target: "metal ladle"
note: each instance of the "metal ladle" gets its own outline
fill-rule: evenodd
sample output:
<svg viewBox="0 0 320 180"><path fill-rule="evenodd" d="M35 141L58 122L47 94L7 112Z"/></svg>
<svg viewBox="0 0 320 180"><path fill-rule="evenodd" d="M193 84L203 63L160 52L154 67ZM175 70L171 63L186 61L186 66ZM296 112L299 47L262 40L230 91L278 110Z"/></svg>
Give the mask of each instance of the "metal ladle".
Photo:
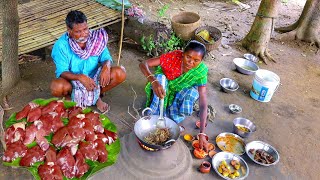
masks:
<svg viewBox="0 0 320 180"><path fill-rule="evenodd" d="M166 128L166 124L165 120L163 116L164 106L164 98L162 99L160 99L160 114L158 120L156 124L156 127L162 129L162 128ZM162 86L165 92L165 86L166 80L164 75L163 74L161 81Z"/></svg>

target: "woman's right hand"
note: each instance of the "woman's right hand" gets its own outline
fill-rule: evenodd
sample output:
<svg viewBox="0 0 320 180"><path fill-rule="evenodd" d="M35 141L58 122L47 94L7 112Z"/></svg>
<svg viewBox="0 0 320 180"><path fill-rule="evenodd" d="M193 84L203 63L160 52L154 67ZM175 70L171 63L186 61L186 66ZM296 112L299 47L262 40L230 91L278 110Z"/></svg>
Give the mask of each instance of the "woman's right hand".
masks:
<svg viewBox="0 0 320 180"><path fill-rule="evenodd" d="M96 85L93 79L87 76L82 74L81 76L80 74L79 80L85 87L88 91L93 91L94 89L95 87L96 89Z"/></svg>
<svg viewBox="0 0 320 180"><path fill-rule="evenodd" d="M152 83L152 87L155 94L161 99L163 99L165 96L165 91L162 86L159 82L160 81L156 81Z"/></svg>

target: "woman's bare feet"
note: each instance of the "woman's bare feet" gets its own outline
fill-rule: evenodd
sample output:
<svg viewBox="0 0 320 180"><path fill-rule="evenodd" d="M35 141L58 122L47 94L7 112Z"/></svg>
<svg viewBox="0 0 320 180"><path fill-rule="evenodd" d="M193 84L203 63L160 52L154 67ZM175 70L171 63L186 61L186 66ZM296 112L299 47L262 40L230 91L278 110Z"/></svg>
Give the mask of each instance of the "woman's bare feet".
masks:
<svg viewBox="0 0 320 180"><path fill-rule="evenodd" d="M98 109L99 110L101 110L99 111L103 113L109 110L109 105L103 101L102 100L100 97L97 101L96 105Z"/></svg>

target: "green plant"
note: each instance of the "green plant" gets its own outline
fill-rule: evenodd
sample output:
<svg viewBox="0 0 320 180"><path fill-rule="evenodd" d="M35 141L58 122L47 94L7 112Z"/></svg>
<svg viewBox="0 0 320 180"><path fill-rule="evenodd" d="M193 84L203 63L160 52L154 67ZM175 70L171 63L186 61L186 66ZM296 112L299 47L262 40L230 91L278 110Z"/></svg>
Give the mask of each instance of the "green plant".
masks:
<svg viewBox="0 0 320 180"><path fill-rule="evenodd" d="M150 36L146 38L145 36L142 37L140 41L141 41L141 45L143 49L143 50L147 51L147 55L150 56L152 55L152 50L156 48L156 45L153 39L153 35L150 35Z"/></svg>
<svg viewBox="0 0 320 180"><path fill-rule="evenodd" d="M172 33L169 40L161 42L159 45L160 47L164 49L164 52L167 52L179 49L182 49L184 47L185 43L185 42L174 33Z"/></svg>
<svg viewBox="0 0 320 180"><path fill-rule="evenodd" d="M167 10L168 10L169 6L168 4L164 5L163 7L158 10L158 14L156 15L158 15L158 19L159 19L164 17Z"/></svg>

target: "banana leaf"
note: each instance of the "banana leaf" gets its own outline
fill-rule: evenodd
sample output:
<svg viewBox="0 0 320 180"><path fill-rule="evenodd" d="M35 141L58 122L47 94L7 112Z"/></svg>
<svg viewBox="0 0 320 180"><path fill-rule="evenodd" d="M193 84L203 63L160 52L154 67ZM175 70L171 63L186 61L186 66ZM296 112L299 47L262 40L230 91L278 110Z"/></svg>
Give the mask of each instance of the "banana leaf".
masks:
<svg viewBox="0 0 320 180"><path fill-rule="evenodd" d="M80 178L75 178L69 179L64 176L64 180L84 180L93 175L97 172L105 168L105 167L113 165L116 161L121 148L119 139L118 139L110 145L106 144L106 149L108 152L108 160L104 163L100 163L97 161L86 160L86 162L90 167L88 171ZM33 166L29 167L22 167L19 165L21 158L18 158L11 162L3 162L3 165L8 166L16 167L25 168L32 174L35 180L40 180L40 177L38 173L38 167L45 162L36 162ZM116 126L110 120L107 116L100 114L101 120L103 127L108 130L113 132L117 132ZM16 123L21 122L26 122L26 118L19 121L15 119L17 113L13 113L6 122L5 124L7 128ZM40 106L44 106L48 105L52 101L57 100L57 98L53 98L49 99L36 99L32 101ZM70 108L76 105L76 103L69 101L63 100L65 108ZM52 147L53 145L51 142L53 134L52 132L51 134L45 137L49 142ZM27 145L27 149L33 147L37 145L35 141ZM62 121L66 126L70 120L67 118L63 118ZM83 113L88 113L92 111L90 107L83 110Z"/></svg>
<svg viewBox="0 0 320 180"><path fill-rule="evenodd" d="M122 10L122 0L96 0L96 2L97 2L112 9L120 11ZM130 4L129 0L124 0L124 5L125 9L130 8L131 6L131 2Z"/></svg>

